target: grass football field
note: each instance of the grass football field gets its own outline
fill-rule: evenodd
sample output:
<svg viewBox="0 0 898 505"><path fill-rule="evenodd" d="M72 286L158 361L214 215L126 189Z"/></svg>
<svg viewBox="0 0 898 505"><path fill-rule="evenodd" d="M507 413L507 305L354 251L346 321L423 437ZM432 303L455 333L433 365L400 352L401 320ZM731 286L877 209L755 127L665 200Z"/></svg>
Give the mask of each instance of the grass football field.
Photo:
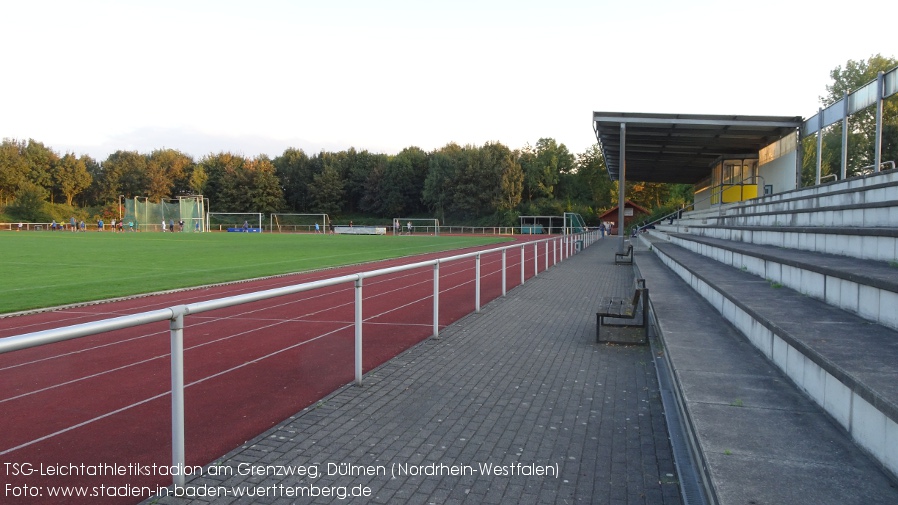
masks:
<svg viewBox="0 0 898 505"><path fill-rule="evenodd" d="M502 242L507 240L499 237L421 236L367 236L312 234L177 233L149 233L71 232L0 232L0 314L45 307L295 272L338 266Z"/></svg>

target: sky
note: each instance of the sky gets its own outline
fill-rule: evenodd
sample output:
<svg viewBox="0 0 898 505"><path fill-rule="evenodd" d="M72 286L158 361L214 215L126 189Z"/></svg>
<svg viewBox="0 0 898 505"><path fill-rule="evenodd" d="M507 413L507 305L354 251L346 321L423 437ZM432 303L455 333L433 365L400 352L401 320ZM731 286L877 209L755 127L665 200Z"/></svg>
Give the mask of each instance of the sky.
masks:
<svg viewBox="0 0 898 505"><path fill-rule="evenodd" d="M413 145L430 152L449 143L478 145L497 141L515 150L551 137L577 155L596 143L591 121L592 111L752 115L813 116L832 81L829 72L851 60L866 61L871 55L898 56L892 25L898 12L895 0L814 1L626 0L469 0L436 1L418 0L173 0L0 0L3 19L0 41L4 54L0 84L0 138L40 141L58 153L86 154L101 162L118 149L146 153L163 148L176 149L197 159L219 152L275 158L291 147L310 153L349 149L394 154ZM876 28L875 20L893 20Z"/></svg>

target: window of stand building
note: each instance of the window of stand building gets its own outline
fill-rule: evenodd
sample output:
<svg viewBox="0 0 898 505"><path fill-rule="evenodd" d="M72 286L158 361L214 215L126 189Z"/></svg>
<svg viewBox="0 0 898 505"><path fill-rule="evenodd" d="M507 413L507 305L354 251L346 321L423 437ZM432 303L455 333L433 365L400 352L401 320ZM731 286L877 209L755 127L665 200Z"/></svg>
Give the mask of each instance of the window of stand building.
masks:
<svg viewBox="0 0 898 505"><path fill-rule="evenodd" d="M712 170L712 186L716 188L716 194L712 199L712 203L728 203L741 201L758 197L757 179L758 167L758 158L753 158L722 159L715 163Z"/></svg>

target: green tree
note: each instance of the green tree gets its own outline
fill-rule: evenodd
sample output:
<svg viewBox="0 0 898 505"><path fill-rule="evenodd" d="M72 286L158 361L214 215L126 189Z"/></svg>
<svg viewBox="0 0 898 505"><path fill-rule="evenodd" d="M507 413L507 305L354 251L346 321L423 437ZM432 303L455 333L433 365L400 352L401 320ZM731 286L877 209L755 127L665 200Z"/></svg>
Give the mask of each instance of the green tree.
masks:
<svg viewBox="0 0 898 505"><path fill-rule="evenodd" d="M385 155L380 155L368 160L364 182L359 189L353 185L350 189L350 193L361 193L361 197L358 203L358 208L363 212L379 215L384 215L383 206L383 188L382 183L389 161L389 157ZM361 177L363 173L357 172L353 174L353 182Z"/></svg>
<svg viewBox="0 0 898 505"><path fill-rule="evenodd" d="M529 201L538 198L553 198L556 186L561 175L571 173L574 169L574 157L568 150L564 144L558 144L553 138L540 138L535 147L527 146L522 150L520 160L524 174L524 189Z"/></svg>
<svg viewBox="0 0 898 505"><path fill-rule="evenodd" d="M226 152L221 152L217 154L209 154L198 163L208 177L205 186L204 194L209 200L209 204L212 210L219 212L245 212L240 203L241 197L239 174L246 160L242 157Z"/></svg>
<svg viewBox="0 0 898 505"><path fill-rule="evenodd" d="M148 180L146 167L147 161L146 157L135 151L123 151L119 150L109 155L102 165L102 175L103 179L100 185L100 195L106 201L117 200L120 194L128 198L148 195Z"/></svg>
<svg viewBox="0 0 898 505"><path fill-rule="evenodd" d="M453 206L452 197L455 191L455 186L458 175L466 163L466 154L463 148L455 143L450 143L432 154L430 158L428 172L422 193L422 200L441 223L446 221L446 210Z"/></svg>
<svg viewBox="0 0 898 505"><path fill-rule="evenodd" d="M608 175L603 156L597 143L577 156L575 177L576 199L598 209L607 209L617 204L611 198L612 189L616 184Z"/></svg>
<svg viewBox="0 0 898 505"><path fill-rule="evenodd" d="M189 180L192 167L194 163L192 158L176 150L171 149L153 150L147 158L146 170L147 176L147 194L151 200L158 201L180 194L188 194L190 189Z"/></svg>
<svg viewBox="0 0 898 505"><path fill-rule="evenodd" d="M93 181L95 174L101 173L100 164L94 159L88 155L84 154L79 157L79 159L84 165L90 178L90 182L87 188L84 188L79 194L82 206L91 206L98 205L104 202L98 198L94 190L96 186Z"/></svg>
<svg viewBox="0 0 898 505"><path fill-rule="evenodd" d="M203 167L199 165L193 165L189 179L188 185L192 193L196 195L204 195L206 184L208 180L208 175Z"/></svg>
<svg viewBox="0 0 898 505"><path fill-rule="evenodd" d="M670 185L668 198L664 205L674 208L681 208L694 202L694 186L690 184L675 184Z"/></svg>
<svg viewBox="0 0 898 505"><path fill-rule="evenodd" d="M280 182L275 173L275 168L270 159L264 154L243 164L242 171L246 201L241 212L258 212L269 213L278 212L284 209L285 203Z"/></svg>
<svg viewBox="0 0 898 505"><path fill-rule="evenodd" d="M49 195L46 189L39 185L29 181L24 181L16 192L16 199L8 208L9 213L19 219L30 222L44 222L49 220L44 210L46 201Z"/></svg>
<svg viewBox="0 0 898 505"><path fill-rule="evenodd" d="M387 163L377 164L368 172L364 186L364 192L358 208L363 212L380 215L383 215L383 206L382 183Z"/></svg>
<svg viewBox="0 0 898 505"><path fill-rule="evenodd" d="M426 153L418 147L409 147L389 159L380 182L381 205L379 211L382 216L394 217L414 214L424 209L421 199L428 168L428 158Z"/></svg>
<svg viewBox="0 0 898 505"><path fill-rule="evenodd" d="M53 166L59 160L59 156L53 151L42 143L29 139L22 152L27 162L29 169L29 180L45 189L49 192L52 201L53 195L52 191L54 187L53 172Z"/></svg>
<svg viewBox="0 0 898 505"><path fill-rule="evenodd" d="M272 162L275 168L275 172L283 189L283 194L287 207L298 212L310 212L311 202L309 187L315 172L310 158L300 149L288 148L282 155L275 158Z"/></svg>
<svg viewBox="0 0 898 505"><path fill-rule="evenodd" d="M282 189L273 164L266 156L262 155L254 159L248 159L228 153L206 156L200 163L209 178L206 185L206 192L215 211L224 212L258 212L269 213L281 211L285 205Z"/></svg>
<svg viewBox="0 0 898 505"><path fill-rule="evenodd" d="M344 160L339 167L341 176L344 182L345 206L350 213L362 208L362 201L366 193L366 185L370 174L377 169L383 173L389 157L383 154L375 154L366 150L360 151L350 148L345 154Z"/></svg>
<svg viewBox="0 0 898 505"><path fill-rule="evenodd" d="M343 205L344 182L338 170L330 165L326 165L320 174L313 175L313 183L311 189L313 205L312 210L318 212L334 215L340 211Z"/></svg>
<svg viewBox="0 0 898 505"><path fill-rule="evenodd" d="M72 206L74 197L89 187L91 182L91 178L84 160L76 158L74 154L66 153L58 162L54 164L53 174L55 183L66 199L66 205Z"/></svg>
<svg viewBox="0 0 898 505"><path fill-rule="evenodd" d="M495 203L496 207L499 212L508 212L513 210L521 203L523 190L524 174L521 166L517 161L515 155L505 147L499 155L500 157L497 168L500 172L500 185L498 193L498 198Z"/></svg>
<svg viewBox="0 0 898 505"><path fill-rule="evenodd" d="M452 213L463 218L474 218L482 216L496 215L503 201L515 200L514 194L516 190L513 186L503 189L503 177L508 171L510 179L517 179L514 155L506 146L499 143L488 143L479 148L468 147L464 150L466 161L456 175L451 209ZM507 188L508 194L502 193Z"/></svg>
<svg viewBox="0 0 898 505"><path fill-rule="evenodd" d="M20 143L12 139L5 139L0 144L0 202L8 203L10 197L16 194L22 184L28 181L29 167L27 160L23 157L24 143Z"/></svg>
<svg viewBox="0 0 898 505"><path fill-rule="evenodd" d="M93 206L101 205L114 201L111 199L107 200L103 194L101 185L104 175L102 164L84 155L83 158L91 160L85 163L88 171L91 177L91 184L81 195L87 206Z"/></svg>

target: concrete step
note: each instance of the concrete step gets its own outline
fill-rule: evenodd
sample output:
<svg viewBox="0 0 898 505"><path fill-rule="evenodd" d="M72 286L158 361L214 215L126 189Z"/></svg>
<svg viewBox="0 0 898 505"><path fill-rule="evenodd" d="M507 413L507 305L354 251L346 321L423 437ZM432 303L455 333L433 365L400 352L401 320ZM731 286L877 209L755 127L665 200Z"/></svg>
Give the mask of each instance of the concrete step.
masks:
<svg viewBox="0 0 898 505"><path fill-rule="evenodd" d="M898 220L898 171L892 170L879 173L786 192L722 206L686 212L678 222L679 226L755 226L776 227L788 226L803 227L893 227Z"/></svg>
<svg viewBox="0 0 898 505"><path fill-rule="evenodd" d="M898 258L898 228L841 227L831 226L820 227L758 226L712 226L676 224L672 225L657 225L657 231L670 234L684 233L704 237L772 246L886 262L895 262Z"/></svg>
<svg viewBox="0 0 898 505"><path fill-rule="evenodd" d="M649 245L658 258L706 300L773 364L818 405L866 452L893 478L898 474L898 337L897 331L876 324L785 287L780 287L745 271L714 261L674 244L644 234L639 238ZM700 354L719 354L710 342L692 349ZM646 275L654 307L659 295ZM715 321L700 325L713 334L719 326ZM676 304L683 293L670 292L668 297ZM682 307L683 314L695 314L694 309Z"/></svg>
<svg viewBox="0 0 898 505"><path fill-rule="evenodd" d="M783 203L758 204L736 208L718 216L708 216L701 220L701 225L732 226L807 226L822 227L831 226L854 227L888 227L893 226L898 215L895 211L898 207L898 200L885 200L843 205L835 204L831 197ZM892 193L898 192L898 189L891 188Z"/></svg>
<svg viewBox="0 0 898 505"><path fill-rule="evenodd" d="M894 329L898 328L898 268L889 263L764 245L752 244L686 234L666 234L668 241L722 263L755 275L772 283L776 283L860 316L870 321Z"/></svg>

